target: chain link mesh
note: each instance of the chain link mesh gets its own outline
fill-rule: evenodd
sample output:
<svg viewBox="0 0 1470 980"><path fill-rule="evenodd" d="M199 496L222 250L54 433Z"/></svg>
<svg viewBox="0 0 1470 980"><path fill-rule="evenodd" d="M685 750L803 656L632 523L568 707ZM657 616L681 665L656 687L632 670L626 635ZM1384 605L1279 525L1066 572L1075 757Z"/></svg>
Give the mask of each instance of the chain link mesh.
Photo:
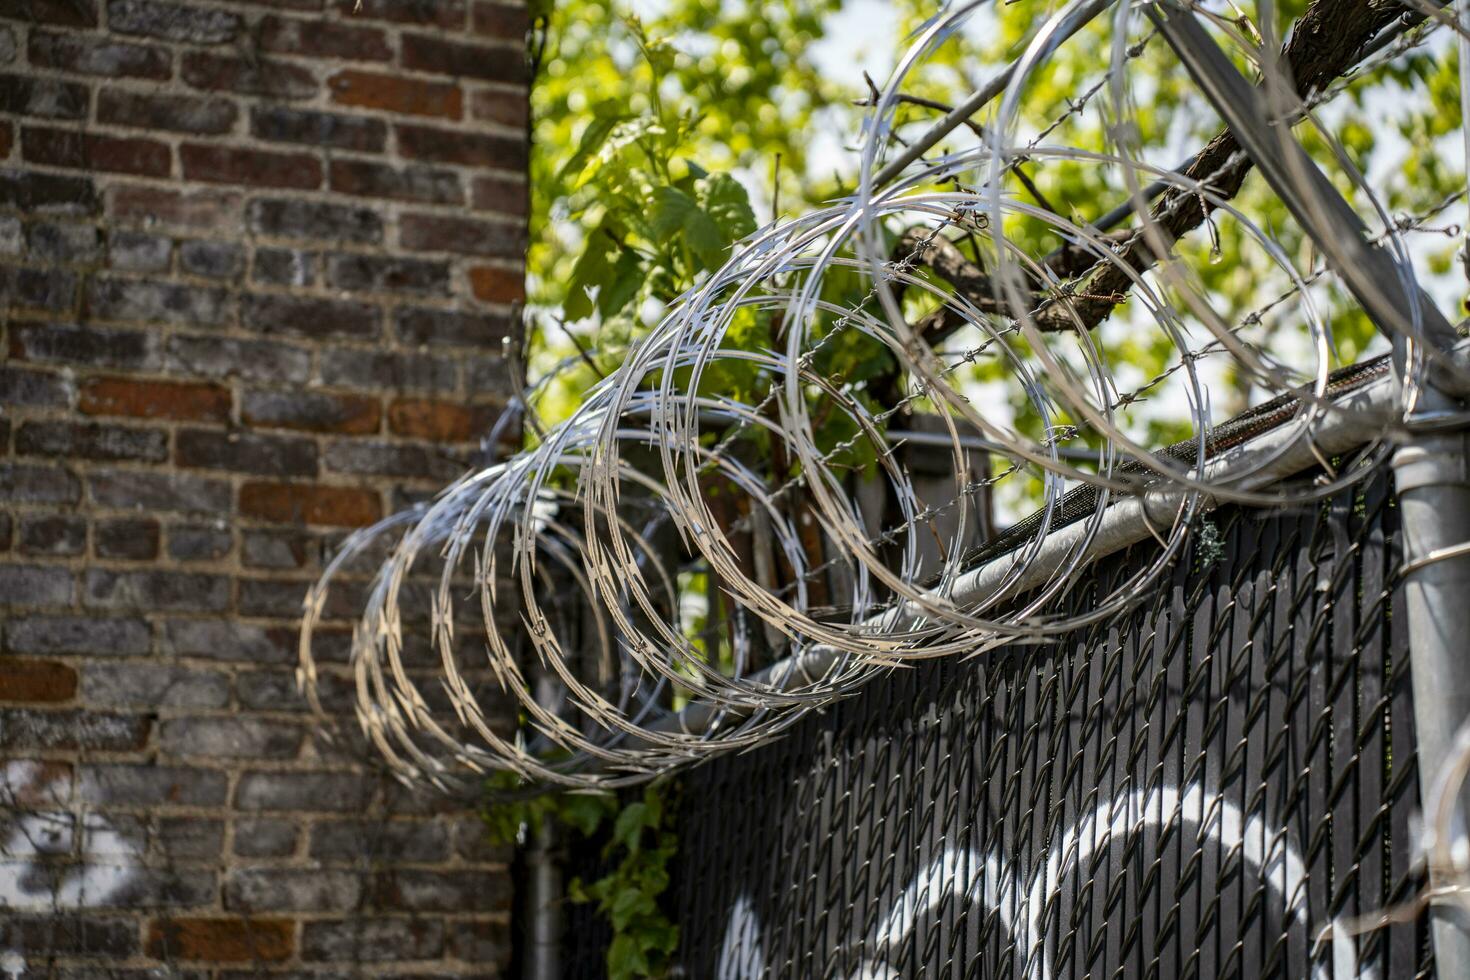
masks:
<svg viewBox="0 0 1470 980"><path fill-rule="evenodd" d="M1410 840L1418 793L1405 631L1397 607L1398 524L1389 475L1383 470L1319 506L1272 512L1224 508L1203 523L1149 603L1056 642L1012 645L968 661L925 661L803 720L786 738L747 753L717 758L682 776L679 861L668 906L681 926L680 969L690 977L957 977L1180 976L1411 977L1432 972L1425 925L1418 921L1352 937L1345 922L1414 897L1421 885ZM1155 558L1149 543L1097 564L1055 603L1058 614L1085 608Z"/></svg>

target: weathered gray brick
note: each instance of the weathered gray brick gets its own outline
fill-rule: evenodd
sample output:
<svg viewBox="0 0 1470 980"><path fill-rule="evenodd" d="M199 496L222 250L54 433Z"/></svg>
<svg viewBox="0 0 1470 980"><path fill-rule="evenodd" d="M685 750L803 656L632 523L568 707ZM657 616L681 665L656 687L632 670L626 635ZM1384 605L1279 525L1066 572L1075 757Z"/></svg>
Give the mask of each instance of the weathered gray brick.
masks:
<svg viewBox="0 0 1470 980"><path fill-rule="evenodd" d="M466 469L469 460L456 460L442 450L417 444L397 443L352 439L335 441L328 446L324 459L328 470L345 473L443 479L451 479Z"/></svg>
<svg viewBox="0 0 1470 980"><path fill-rule="evenodd" d="M311 356L308 350L277 341L257 341L235 338L176 336L169 338L167 353L168 367L171 372L215 378L238 377L246 380L297 383L306 381L310 372Z"/></svg>
<svg viewBox="0 0 1470 980"><path fill-rule="evenodd" d="M509 926L503 922L493 920L479 919L468 921L455 921L449 926L448 951L454 958L471 963L499 963L508 961L511 955L512 943Z"/></svg>
<svg viewBox="0 0 1470 980"><path fill-rule="evenodd" d="M56 408L68 405L75 392L75 385L66 376L49 372L26 370L9 366L0 366L0 403L12 408L27 407Z"/></svg>
<svg viewBox="0 0 1470 980"><path fill-rule="evenodd" d="M447 860L451 852L450 842L452 827L443 821L385 821L381 818L373 820L323 821L313 826L309 855L315 859L330 862L388 860L395 862L440 863Z"/></svg>
<svg viewBox="0 0 1470 980"><path fill-rule="evenodd" d="M95 225L68 222L64 223L43 222L31 225L27 234L28 251L33 260L46 263L77 264L94 262L101 253L101 234Z"/></svg>
<svg viewBox="0 0 1470 980"><path fill-rule="evenodd" d="M248 529L242 533L242 561L249 567L276 569L292 569L305 567L315 562L319 556L320 544L313 536L302 532Z"/></svg>
<svg viewBox="0 0 1470 980"><path fill-rule="evenodd" d="M165 40L203 44L221 43L235 39L242 27L241 18L224 10L193 7L153 0L108 0L108 28L117 33L149 36Z"/></svg>
<svg viewBox="0 0 1470 980"><path fill-rule="evenodd" d="M164 664L130 663L101 663L90 665L82 672L81 695L91 703L113 707L167 708L220 708L228 703L230 686L228 676L218 671L199 670Z"/></svg>
<svg viewBox="0 0 1470 980"><path fill-rule="evenodd" d="M40 710L7 708L0 710L0 749L75 749L121 751L139 749L147 739L150 724L145 716L85 710Z"/></svg>
<svg viewBox="0 0 1470 980"><path fill-rule="evenodd" d="M165 651L175 656L195 657L223 661L262 663L294 663L297 656L296 629L288 627L269 627L215 619L181 619L166 621L162 645Z"/></svg>
<svg viewBox="0 0 1470 980"><path fill-rule="evenodd" d="M396 318L396 330L398 338L408 344L435 346L441 345L479 347L498 350L504 337L513 335L514 323L508 315L489 313L469 313L460 311L423 308L404 308L399 311Z"/></svg>
<svg viewBox="0 0 1470 980"><path fill-rule="evenodd" d="M123 608L153 611L222 611L228 607L230 600L229 579L222 576L152 570L118 571L103 569L88 569L85 575L85 605L97 608Z"/></svg>
<svg viewBox="0 0 1470 980"><path fill-rule="evenodd" d="M299 827L295 822L285 819L259 818L237 820L235 824L233 849L235 854L246 857L284 857L294 853L299 835Z"/></svg>
<svg viewBox="0 0 1470 980"><path fill-rule="evenodd" d="M383 962L436 959L443 955L445 944L444 928L442 922L420 919L355 919L307 922L303 927L300 953L305 961L346 961Z"/></svg>
<svg viewBox="0 0 1470 980"><path fill-rule="evenodd" d="M93 470L89 476L89 486L93 500L104 507L154 512L163 511L229 514L232 506L232 488L226 481L173 473L132 470Z"/></svg>
<svg viewBox="0 0 1470 980"><path fill-rule="evenodd" d="M238 278L243 271L245 258L244 249L236 243L209 241L189 241L180 246L179 257L181 271L210 279L230 280Z"/></svg>
<svg viewBox="0 0 1470 980"><path fill-rule="evenodd" d="M275 618L292 618L300 615L307 587L307 582L266 579L240 578L238 608L242 615Z"/></svg>
<svg viewBox="0 0 1470 980"><path fill-rule="evenodd" d="M88 811L84 814L80 855L86 859L110 863L118 859L135 859L151 855L170 861L190 861L216 859L223 849L223 820L191 817L169 817L155 818L150 814L134 815L113 812L103 813Z"/></svg>
<svg viewBox="0 0 1470 980"><path fill-rule="evenodd" d="M87 524L86 519L72 515L45 514L41 515L23 515L20 519L18 533L19 548L24 554L50 557L73 556L85 552L87 541Z"/></svg>
<svg viewBox="0 0 1470 980"><path fill-rule="evenodd" d="M158 828L154 838L161 854L168 858L178 860L206 860L218 857L223 851L224 823L220 820L185 817L167 817L158 821Z"/></svg>
<svg viewBox="0 0 1470 980"><path fill-rule="evenodd" d="M315 281L315 254L304 250L275 248L258 248L255 253L251 281L271 285L303 287L313 285Z"/></svg>
<svg viewBox="0 0 1470 980"><path fill-rule="evenodd" d="M350 242L360 244L377 244L383 239L383 221L375 209L288 199L263 199L252 202L246 215L249 225L257 234L284 238L317 239L330 242Z"/></svg>
<svg viewBox="0 0 1470 980"><path fill-rule="evenodd" d="M233 317L233 302L230 294L220 287L188 285L166 281L127 279L100 274L90 281L88 293L89 307L94 315L105 319L146 321L182 326L217 326L227 324Z"/></svg>
<svg viewBox="0 0 1470 980"><path fill-rule="evenodd" d="M130 874L120 876L116 885L99 898L96 906L126 910L148 908L190 908L213 905L218 891L217 877L214 872L148 868L129 868Z"/></svg>
<svg viewBox="0 0 1470 980"><path fill-rule="evenodd" d="M5 626L5 647L12 652L32 654L63 654L121 656L146 654L151 650L152 632L148 623L140 619L93 616L38 616L11 619Z"/></svg>
<svg viewBox="0 0 1470 980"><path fill-rule="evenodd" d="M220 559L229 553L233 546L233 536L228 527L177 524L170 526L168 534L168 551L171 558L181 561L210 561Z"/></svg>
<svg viewBox="0 0 1470 980"><path fill-rule="evenodd" d="M110 233L108 242L109 264L114 270L143 273L154 273L166 271L171 263L172 240L165 236L130 230L115 230Z"/></svg>
<svg viewBox="0 0 1470 980"><path fill-rule="evenodd" d="M0 216L0 255L9 258L15 258L21 255L25 247L24 230L19 218L14 216Z"/></svg>
<svg viewBox="0 0 1470 980"><path fill-rule="evenodd" d="M266 334L319 338L334 337L361 340L375 340L381 332L381 310L368 303L335 299L268 294L248 294L242 298L241 319L243 327Z"/></svg>
<svg viewBox="0 0 1470 980"><path fill-rule="evenodd" d="M158 522L150 518L103 519L96 523L94 534L94 547L97 555L101 557L141 561L157 559L160 533Z"/></svg>
<svg viewBox="0 0 1470 980"><path fill-rule="evenodd" d="M43 566L9 564L0 566L0 606L46 606L69 605L73 601L76 590L75 576L69 569Z"/></svg>
<svg viewBox="0 0 1470 980"><path fill-rule="evenodd" d="M161 462L168 457L168 436L164 430L102 424L47 420L24 423L16 434L16 451L21 454L41 455L53 458L72 457L111 461Z"/></svg>
<svg viewBox="0 0 1470 980"><path fill-rule="evenodd" d="M76 294L77 279L76 274L56 269L35 269L0 266L0 308L31 309L56 313L71 312Z"/></svg>
<svg viewBox="0 0 1470 980"><path fill-rule="evenodd" d="M373 796L373 787L366 777L351 773L327 772L280 772L250 771L241 775L235 794L235 806L242 810L265 811L280 811L349 812L361 810Z"/></svg>
<svg viewBox="0 0 1470 980"><path fill-rule="evenodd" d="M175 459L182 466L281 476L315 476L318 470L316 443L306 438L287 437L240 431L222 431L215 429L182 429L175 435Z"/></svg>
<svg viewBox="0 0 1470 980"><path fill-rule="evenodd" d="M453 359L409 352L393 352L329 349L322 354L320 373L323 384L375 389L453 392L457 385L457 365Z"/></svg>
<svg viewBox="0 0 1470 980"><path fill-rule="evenodd" d="M294 723L269 719L242 717L221 718L178 718L164 721L160 728L160 745L165 751L175 755L232 758L260 758L283 759L296 757L303 739L303 730Z"/></svg>
<svg viewBox="0 0 1470 980"><path fill-rule="evenodd" d="M225 773L212 769L164 766L150 764L89 764L78 767L78 797L82 802L99 806L193 806L208 807L224 805L227 783Z"/></svg>
<svg viewBox="0 0 1470 980"><path fill-rule="evenodd" d="M76 503L80 497L80 482L71 472L60 467L46 465L4 462L0 466L0 500L7 503L66 504Z"/></svg>
<svg viewBox="0 0 1470 980"><path fill-rule="evenodd" d="M62 364L72 367L94 367L127 370L153 370L161 365L156 335L151 332L49 324L17 324L12 328L11 345L13 355L28 360Z"/></svg>
<svg viewBox="0 0 1470 980"><path fill-rule="evenodd" d="M23 956L32 955L44 959L56 956L104 957L118 961L125 961L139 951L139 931L135 921L72 911L60 911L52 907L39 914L10 913L0 920L0 946Z"/></svg>
<svg viewBox="0 0 1470 980"><path fill-rule="evenodd" d="M422 295L448 295L450 284L449 267L447 262L355 254L334 254L327 257L327 281L332 287L352 291L399 293Z"/></svg>
<svg viewBox="0 0 1470 980"><path fill-rule="evenodd" d="M264 710L277 711L306 711L309 706L297 686L294 673L286 671L263 670L240 673L236 679L236 694L241 708L250 711Z"/></svg>
<svg viewBox="0 0 1470 980"><path fill-rule="evenodd" d="M358 875L344 871L333 871L265 868L249 868L230 871L224 885L224 903L226 909L234 911L268 911L273 913L289 911L347 911L357 906L362 893L362 884Z"/></svg>
<svg viewBox="0 0 1470 980"><path fill-rule="evenodd" d="M396 869L375 875L371 888L370 897L383 908L425 912L496 912L510 909L511 888L509 876L498 872Z"/></svg>

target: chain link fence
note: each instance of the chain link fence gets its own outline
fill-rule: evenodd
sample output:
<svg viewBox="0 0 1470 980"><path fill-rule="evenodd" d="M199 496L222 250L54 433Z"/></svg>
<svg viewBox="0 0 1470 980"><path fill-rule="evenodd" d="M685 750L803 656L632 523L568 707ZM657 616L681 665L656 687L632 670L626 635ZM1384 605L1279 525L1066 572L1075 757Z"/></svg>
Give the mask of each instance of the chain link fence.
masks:
<svg viewBox="0 0 1470 980"><path fill-rule="evenodd" d="M786 737L749 753L718 758L682 776L679 862L668 905L681 927L681 970L690 977L963 977L1179 976L1408 977L1432 972L1424 921L1354 935L1355 918L1413 898L1421 886L1409 841L1418 794L1406 636L1398 599L1399 529L1389 474L1383 470L1317 508L1271 512L1223 508L1200 527L1167 577L1136 608L1058 642L1012 645L966 662L941 660L902 670L803 722ZM1055 606L1058 614L1083 610L1152 559L1150 543L1094 565Z"/></svg>

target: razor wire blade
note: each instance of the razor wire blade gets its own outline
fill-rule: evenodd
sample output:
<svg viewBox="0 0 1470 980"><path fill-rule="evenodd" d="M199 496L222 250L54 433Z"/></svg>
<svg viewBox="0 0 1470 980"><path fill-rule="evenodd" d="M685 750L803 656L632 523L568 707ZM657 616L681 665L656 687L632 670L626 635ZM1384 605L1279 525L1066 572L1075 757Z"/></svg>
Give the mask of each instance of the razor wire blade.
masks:
<svg viewBox="0 0 1470 980"><path fill-rule="evenodd" d="M601 790L637 783L718 752L746 749L773 739L804 715L917 658L971 656L1009 642L1039 642L1135 604L1177 556L1200 513L1223 502L1274 507L1324 499L1353 482L1388 451L1392 429L1412 414L1432 373L1464 374L1448 353L1444 318L1414 282L1404 223L1395 220L1316 114L1344 85L1300 91L1270 29L1258 43L1208 6L1077 0L1036 29L1023 54L948 119L949 128L990 106L976 146L926 157L946 134L938 126L895 155L905 85L983 3L941 13L921 31L871 105L859 150L859 187L851 197L754 233L720 268L678 300L562 423L546 429L534 445L461 478L434 499L350 536L308 596L301 640L301 683L319 711L336 674L319 666L312 641L334 590L356 566L384 549L352 632L350 693L363 733L402 778L458 790L500 771L539 785ZM1345 285L1392 343L1393 411L1349 453L1328 454L1317 443L1347 387L1332 374L1333 330L1314 287L1326 275ZM1228 140L1171 169L1146 160L1132 68L1141 51L1167 45L1229 125ZM1232 319L1213 307L1198 259L1175 247L1191 229L1229 221L1284 286L1299 327L1301 357L1271 349L1259 331L1263 311ZM1156 560L1077 616L1048 611L1108 538L1121 502L1132 501L1159 542ZM1093 168L1117 176L1129 198L1113 217L1091 222L1008 194L1005 179L1025 163ZM1033 119L1024 96L1053 53L1085 29L1102 30L1110 59L1060 119ZM1226 441L1212 416L1213 358L1269 395L1271 445L1219 466ZM1281 240L1233 200L1253 164L1319 249L1323 265L1302 272ZM1458 26L1437 7L1416 2L1380 13L1352 60L1385 62L1425 29ZM954 478L947 500L918 490L894 421L922 408ZM1041 507L1002 548L975 547L981 495L999 485L1034 487ZM1166 371L1131 388L1098 328L1127 299L1126 328L1171 351ZM881 404L854 378L831 374L831 349L857 335L908 381ZM1166 385L1195 435L1163 454L1136 430L1133 406ZM1382 231L1370 233L1281 121L1311 126ZM1107 122L1105 152L1049 141L1089 105ZM705 576L727 629L702 633L688 606L692 575ZM1009 419L978 401L970 376L984 362L1018 411ZM854 457L886 501L877 524L855 490ZM961 290L932 272L938 262L963 263L982 285ZM1307 454L1320 464L1313 480L1282 482L1283 460ZM732 340L753 319L772 327L769 347L747 350ZM861 301L833 299L835 276L861 283ZM1260 77L1250 85L1217 46L1221 40ZM517 400L532 421L536 394L551 374ZM1044 253L1022 224L1062 244ZM521 723L504 725L508 701Z"/></svg>

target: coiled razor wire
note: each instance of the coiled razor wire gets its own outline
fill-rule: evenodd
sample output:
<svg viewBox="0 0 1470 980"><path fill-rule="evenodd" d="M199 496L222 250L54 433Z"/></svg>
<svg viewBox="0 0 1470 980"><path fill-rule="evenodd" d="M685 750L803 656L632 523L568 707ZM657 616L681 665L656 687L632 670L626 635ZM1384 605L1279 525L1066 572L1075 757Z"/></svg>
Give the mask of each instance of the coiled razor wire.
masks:
<svg viewBox="0 0 1470 980"><path fill-rule="evenodd" d="M1293 43L1273 37L1271 3L1260 4L1262 37L1204 3L1072 0L1039 25L1021 56L925 134L898 141L905 85L983 3L959 4L930 20L871 103L859 151L859 186L852 196L752 235L712 274L673 304L564 422L541 431L535 445L465 476L431 500L350 536L306 598L300 678L313 705L322 707L312 638L340 576L387 547L363 600L349 656L361 729L401 778L459 791L496 772L546 786L601 790L633 784L711 755L763 744L809 712L914 659L975 655L1005 643L1038 641L1102 619L1138 601L1171 564L1200 512L1223 501L1270 507L1325 499L1360 477L1389 450L1391 429L1414 414L1431 370L1464 384L1448 349L1454 333L1413 280L1406 237L1452 200L1415 219L1395 220L1316 113L1339 93L1443 27L1463 35L1459 21L1425 0L1371 12L1350 60L1303 92L1292 78ZM1332 376L1333 332L1311 289L1326 274L1343 284L1392 343L1396 406L1391 420L1333 466L1313 443L1342 386ZM1130 67L1144 53L1167 58L1166 43L1230 128L1176 169L1148 162ZM1230 221L1284 280L1286 291L1241 320L1215 310L1199 268L1172 246L1189 228ZM1170 504L1147 512L1159 557L1080 615L1047 614L1089 559L1114 503L1143 495ZM1285 396L1270 448L1227 470L1210 463L1219 450L1206 358L1222 359L1258 392ZM1097 224L1014 198L1003 189L1009 173L1055 161L1120 175L1129 200ZM1030 120L1026 95L1054 53L1085 29L1103 31L1110 55L1099 80L1045 126ZM955 478L950 500L924 503L890 423L917 408L933 415ZM981 550L989 575L974 576L981 493L1007 480L1040 482L1041 508L1002 549ZM1277 236L1231 202L1250 166L1258 167L1323 258L1303 276ZM910 387L879 410L860 384L823 370L833 341L856 334L888 354ZM1127 297L1127 330L1174 351L1166 370L1129 392L1096 328ZM1168 384L1187 407L1194 437L1162 454L1130 431L1132 407ZM1382 230L1370 235L1292 136L1293 125L1309 126ZM1034 435L976 403L968 371L990 364L1035 420ZM1257 327L1290 296L1307 354L1268 349ZM985 288L955 289L925 268L963 239ZM1110 144L1104 153L1048 141L1091 106L1101 112ZM861 450L892 506L878 528L859 502L849 459ZM1328 473L1310 483L1282 484L1275 464L1307 445ZM978 146L926 158L949 132L989 106ZM713 626L700 630L689 608L690 572L709 577ZM771 349L741 350L732 337L751 321L774 324ZM826 281L837 272L866 284L862 302L833 301ZM1044 256L1010 228L1043 227L1064 247ZM403 638L426 628L438 666L426 671ZM1260 78L1247 83L1217 46L1223 43ZM553 371L517 402L535 425L534 399ZM849 434L832 446L818 435L837 420ZM732 375L759 379L748 393L724 381ZM508 697L521 724L503 724Z"/></svg>

